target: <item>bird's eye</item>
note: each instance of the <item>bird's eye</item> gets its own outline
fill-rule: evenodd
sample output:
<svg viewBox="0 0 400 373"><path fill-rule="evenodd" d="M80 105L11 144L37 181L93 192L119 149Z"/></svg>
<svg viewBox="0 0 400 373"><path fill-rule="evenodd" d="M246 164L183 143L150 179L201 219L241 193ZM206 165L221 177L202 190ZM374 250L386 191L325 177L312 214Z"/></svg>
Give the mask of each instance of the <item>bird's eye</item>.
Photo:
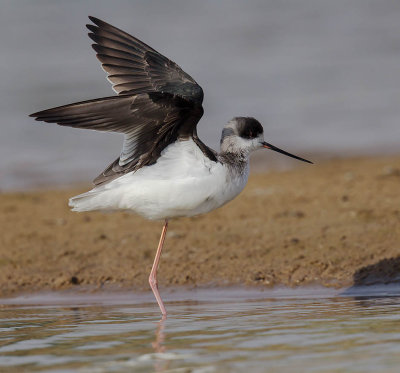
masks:
<svg viewBox="0 0 400 373"><path fill-rule="evenodd" d="M248 129L240 136L244 137L242 138L251 139L255 137L253 131L249 129Z"/></svg>
<svg viewBox="0 0 400 373"><path fill-rule="evenodd" d="M257 138L258 134L258 132L253 130L250 130L247 137L249 139L253 139Z"/></svg>

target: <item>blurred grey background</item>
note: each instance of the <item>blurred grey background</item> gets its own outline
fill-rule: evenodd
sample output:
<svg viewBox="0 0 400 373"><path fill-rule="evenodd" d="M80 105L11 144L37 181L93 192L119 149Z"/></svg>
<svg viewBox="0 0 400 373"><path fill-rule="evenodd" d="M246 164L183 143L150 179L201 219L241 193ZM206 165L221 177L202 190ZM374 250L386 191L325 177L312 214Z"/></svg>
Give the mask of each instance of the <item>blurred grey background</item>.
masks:
<svg viewBox="0 0 400 373"><path fill-rule="evenodd" d="M121 144L121 136L66 128L33 121L27 114L51 107L114 94L96 58L86 31L87 15L96 16L134 35L179 64L186 71L195 78L205 91L205 114L199 126L200 137L209 145L217 149L222 126L232 117L238 115L254 116L263 123L268 141L289 151L303 155L326 156L366 155L399 151L400 133L400 0L331 0L207 1L201 0L161 1L115 1L105 0L73 1L56 1L0 0L0 67L1 71L0 106L0 189L22 188L84 181L88 182L118 156Z"/></svg>

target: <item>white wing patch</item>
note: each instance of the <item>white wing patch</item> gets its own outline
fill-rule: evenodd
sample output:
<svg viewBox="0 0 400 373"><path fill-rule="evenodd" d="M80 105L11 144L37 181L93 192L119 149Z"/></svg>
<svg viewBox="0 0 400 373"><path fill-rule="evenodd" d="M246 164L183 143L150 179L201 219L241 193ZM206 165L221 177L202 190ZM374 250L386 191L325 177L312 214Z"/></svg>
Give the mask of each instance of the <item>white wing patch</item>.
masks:
<svg viewBox="0 0 400 373"><path fill-rule="evenodd" d="M123 166L132 161L136 150L137 142L137 134L138 130L134 131L133 131L129 134L125 134L124 138L123 147L120 155L119 166Z"/></svg>

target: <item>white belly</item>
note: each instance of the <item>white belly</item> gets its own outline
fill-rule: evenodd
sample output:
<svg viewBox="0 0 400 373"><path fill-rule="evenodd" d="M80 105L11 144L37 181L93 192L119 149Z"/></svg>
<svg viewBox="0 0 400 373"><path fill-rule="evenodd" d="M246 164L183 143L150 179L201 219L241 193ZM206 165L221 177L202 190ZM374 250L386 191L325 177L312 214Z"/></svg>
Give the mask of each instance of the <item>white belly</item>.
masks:
<svg viewBox="0 0 400 373"><path fill-rule="evenodd" d="M175 142L165 149L156 164L144 167L135 172L127 174L103 186L98 187L84 194L71 199L70 204L74 211L103 210L129 209L149 219L160 219L196 215L208 212L223 205L238 195L243 189L247 181L248 173L248 166L243 174L239 175L232 174L225 165L208 159L192 140Z"/></svg>

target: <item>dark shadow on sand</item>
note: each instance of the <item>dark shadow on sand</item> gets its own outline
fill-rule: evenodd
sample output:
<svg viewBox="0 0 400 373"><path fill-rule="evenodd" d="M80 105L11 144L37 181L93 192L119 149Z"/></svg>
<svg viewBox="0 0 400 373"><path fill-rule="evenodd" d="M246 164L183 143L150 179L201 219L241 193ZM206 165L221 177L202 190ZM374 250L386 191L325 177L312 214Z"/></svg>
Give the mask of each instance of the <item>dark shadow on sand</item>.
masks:
<svg viewBox="0 0 400 373"><path fill-rule="evenodd" d="M395 283L400 284L400 255L392 258L383 259L376 263L361 268L356 271L353 276L354 284L353 286L361 286L383 284L391 284Z"/></svg>
<svg viewBox="0 0 400 373"><path fill-rule="evenodd" d="M346 296L354 296L355 299L359 300L367 298L396 297L400 296L400 255L396 257L382 259L376 263L362 267L355 272L353 276L353 285L345 290L339 295Z"/></svg>

